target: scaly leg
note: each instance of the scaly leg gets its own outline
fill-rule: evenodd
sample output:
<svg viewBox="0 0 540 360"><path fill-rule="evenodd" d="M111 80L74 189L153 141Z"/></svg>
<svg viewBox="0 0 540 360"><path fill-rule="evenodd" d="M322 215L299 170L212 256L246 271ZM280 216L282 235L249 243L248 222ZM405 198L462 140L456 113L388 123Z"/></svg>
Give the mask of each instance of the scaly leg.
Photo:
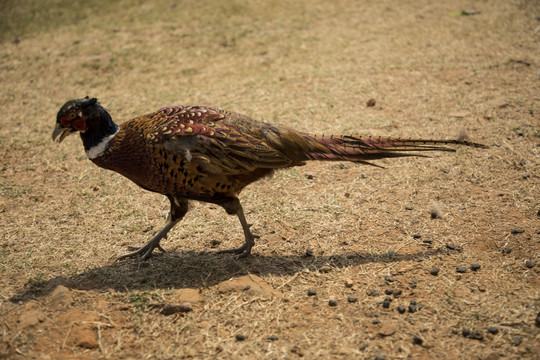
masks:
<svg viewBox="0 0 540 360"><path fill-rule="evenodd" d="M167 237L167 233L184 217L188 210L188 200L181 198L176 198L169 196L168 197L171 203L171 209L167 224L150 240L143 246L132 252L120 256L115 260L118 261L132 257L140 257L140 260L144 261L150 257L154 249L156 248L163 252L166 252L160 245L160 240Z"/></svg>
<svg viewBox="0 0 540 360"><path fill-rule="evenodd" d="M223 204L219 204L225 209L228 214L233 215L233 214L237 215L239 219L243 229L245 237L245 242L241 247L229 249L221 250L217 253L232 253L237 254L235 258L243 258L249 256L251 252L251 250L255 243L255 238L260 238L260 236L252 234L250 230L251 225L247 223L243 210L242 206L237 198L234 198L229 201Z"/></svg>

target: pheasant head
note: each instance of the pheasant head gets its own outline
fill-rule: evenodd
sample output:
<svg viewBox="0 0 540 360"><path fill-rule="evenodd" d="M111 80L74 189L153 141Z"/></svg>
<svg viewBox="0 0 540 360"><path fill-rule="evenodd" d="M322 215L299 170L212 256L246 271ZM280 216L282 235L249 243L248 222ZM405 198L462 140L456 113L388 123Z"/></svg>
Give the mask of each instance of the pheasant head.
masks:
<svg viewBox="0 0 540 360"><path fill-rule="evenodd" d="M118 126L113 122L111 117L107 111L101 106L96 98L87 97L84 98L71 100L64 104L58 113L55 128L52 135L53 141L61 142L69 135L79 132L87 153L101 143L104 139L112 137L118 130Z"/></svg>

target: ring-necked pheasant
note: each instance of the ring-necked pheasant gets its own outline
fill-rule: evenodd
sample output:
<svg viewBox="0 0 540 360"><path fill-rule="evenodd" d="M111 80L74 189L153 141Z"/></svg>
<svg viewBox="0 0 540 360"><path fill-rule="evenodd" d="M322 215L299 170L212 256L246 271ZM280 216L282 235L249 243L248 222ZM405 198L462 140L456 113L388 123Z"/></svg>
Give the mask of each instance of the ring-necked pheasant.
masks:
<svg viewBox="0 0 540 360"><path fill-rule="evenodd" d="M370 164L368 160L392 157L420 156L408 151L456 151L441 145L454 144L483 147L479 144L458 140L407 139L387 137L331 136L316 136L296 131L290 128L254 120L235 112L200 106L172 106L126 121L119 126L115 124L107 111L93 98L87 97L69 101L59 110L52 138L60 142L68 135L79 132L89 159L100 167L118 172L145 189L167 196L171 204L170 216L164 228L142 247L117 259L139 256L144 260L150 256L155 248L161 250L160 241L187 213L189 199L212 203L222 206L228 214L238 216L245 235L245 241L242 247L220 251L224 253L236 253L239 258L249 255L257 236L252 234L237 196L247 185L273 173L277 169L303 165L307 160L347 161Z"/></svg>

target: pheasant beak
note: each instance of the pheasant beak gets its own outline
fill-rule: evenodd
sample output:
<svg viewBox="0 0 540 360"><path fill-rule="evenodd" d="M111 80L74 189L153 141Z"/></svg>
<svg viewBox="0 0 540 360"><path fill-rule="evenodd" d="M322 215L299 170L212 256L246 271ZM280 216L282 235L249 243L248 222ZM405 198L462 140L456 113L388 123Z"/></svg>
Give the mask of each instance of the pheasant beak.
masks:
<svg viewBox="0 0 540 360"><path fill-rule="evenodd" d="M71 128L67 127L62 127L60 124L56 124L56 126L54 130L52 135L52 139L53 141L57 141L59 143L63 141L63 139L75 131Z"/></svg>

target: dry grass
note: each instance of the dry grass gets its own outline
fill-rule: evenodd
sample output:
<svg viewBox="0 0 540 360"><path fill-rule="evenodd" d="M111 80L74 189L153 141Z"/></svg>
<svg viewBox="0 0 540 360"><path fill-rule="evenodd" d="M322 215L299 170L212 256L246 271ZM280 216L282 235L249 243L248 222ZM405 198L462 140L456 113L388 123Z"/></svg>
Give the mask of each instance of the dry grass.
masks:
<svg viewBox="0 0 540 360"><path fill-rule="evenodd" d="M533 1L456 1L446 5L425 1L380 2L338 1L213 1L195 2L147 1L26 1L0 2L0 60L2 123L0 130L0 224L3 236L0 251L0 357L17 358L159 358L374 358L378 353L390 358L534 358L540 351L535 316L540 311L539 178L539 5ZM240 197L255 232L261 236L250 259L238 260L213 253L212 240L220 240L219 248L236 247L242 240L240 225L218 208L198 203L162 245L170 251L141 264L135 261L111 262L130 245L145 242L163 223L164 198L145 192L120 176L94 167L85 157L80 141L73 137L58 146L49 141L57 110L67 99L88 95L97 96L118 121L174 104L207 105L223 107L309 132L437 137L447 138L463 136L491 145L488 150L460 149L454 154L435 154L432 158L379 161L387 170L352 165L317 163L279 173L246 189ZM217 291L224 280L246 274L257 274L281 296L269 298L243 293ZM201 298L185 316L164 316L146 306L151 303L175 303L182 288L200 288ZM71 289L72 301L61 305L49 294L59 282ZM399 314L395 308L414 299L424 305L418 312ZM387 288L403 290L387 310L380 306ZM73 342L86 329L97 340L95 347ZM42 321L26 327L22 317L37 309L43 316ZM482 342L461 336L462 328L484 332ZM456 267L474 263L483 265L478 272L456 273ZM455 16L469 7L481 12L473 16ZM98 318L73 317L76 309ZM436 219L429 218L434 206L444 215ZM383 337L384 326L394 327L396 333ZM486 329L497 325L499 333L491 336ZM376 98L376 107L364 106L369 98ZM423 345L412 344L415 334L423 339ZM317 296L307 297L307 288L317 289ZM533 269L525 266L527 259L538 263ZM438 276L428 274L433 267L441 268ZM358 297L357 303L347 303L349 294ZM235 341L235 334L245 334L246 341ZM379 296L366 296L368 290L378 290ZM328 307L328 299L336 299L338 306ZM303 256L309 248L315 256ZM516 227L525 232L511 234Z"/></svg>

